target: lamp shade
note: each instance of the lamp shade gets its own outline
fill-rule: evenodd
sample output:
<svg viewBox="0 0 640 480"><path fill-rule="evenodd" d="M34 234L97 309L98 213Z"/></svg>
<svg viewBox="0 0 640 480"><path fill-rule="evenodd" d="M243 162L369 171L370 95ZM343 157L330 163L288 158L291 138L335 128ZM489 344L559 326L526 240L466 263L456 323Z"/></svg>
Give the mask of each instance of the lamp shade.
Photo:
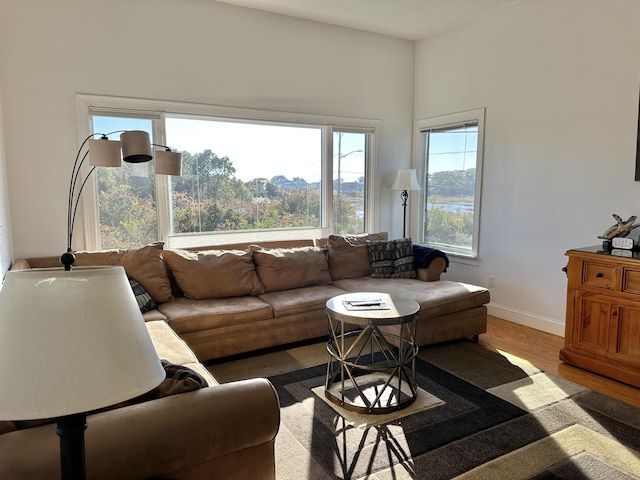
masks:
<svg viewBox="0 0 640 480"><path fill-rule="evenodd" d="M140 163L150 161L153 157L153 153L148 132L137 130L124 131L120 136L120 139L122 143L122 156L124 161L130 163Z"/></svg>
<svg viewBox="0 0 640 480"><path fill-rule="evenodd" d="M84 412L112 405L148 392L165 378L165 373L144 324L142 316L123 268L119 267L87 267L66 271L59 269L40 269L9 271L0 292L0 419L11 420L22 420L58 417Z"/></svg>
<svg viewBox="0 0 640 480"><path fill-rule="evenodd" d="M121 141L113 141L105 138L103 139L89 139L88 143L89 155L89 162L91 166L114 167L121 167Z"/></svg>
<svg viewBox="0 0 640 480"><path fill-rule="evenodd" d="M420 186L417 180L416 173L416 169L399 169L395 180L391 188L393 190L420 190Z"/></svg>
<svg viewBox="0 0 640 480"><path fill-rule="evenodd" d="M177 152L173 152L165 150L156 150L154 159L155 165L155 174L160 174L176 176L180 176L182 164L181 161L181 154Z"/></svg>

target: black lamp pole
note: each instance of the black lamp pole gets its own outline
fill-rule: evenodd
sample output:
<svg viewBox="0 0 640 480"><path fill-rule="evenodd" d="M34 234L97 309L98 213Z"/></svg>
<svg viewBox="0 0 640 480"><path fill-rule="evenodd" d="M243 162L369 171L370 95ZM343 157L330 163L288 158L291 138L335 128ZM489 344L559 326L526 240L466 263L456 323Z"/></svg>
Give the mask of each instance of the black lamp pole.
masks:
<svg viewBox="0 0 640 480"><path fill-rule="evenodd" d="M406 238L406 211L408 196L408 192L407 190L403 190L401 194L402 203L403 209L403 238Z"/></svg>
<svg viewBox="0 0 640 480"><path fill-rule="evenodd" d="M86 415L83 413L59 417L57 420L57 425L56 432L60 438L60 446L61 474L62 480L85 480L85 474L84 432L87 428Z"/></svg>

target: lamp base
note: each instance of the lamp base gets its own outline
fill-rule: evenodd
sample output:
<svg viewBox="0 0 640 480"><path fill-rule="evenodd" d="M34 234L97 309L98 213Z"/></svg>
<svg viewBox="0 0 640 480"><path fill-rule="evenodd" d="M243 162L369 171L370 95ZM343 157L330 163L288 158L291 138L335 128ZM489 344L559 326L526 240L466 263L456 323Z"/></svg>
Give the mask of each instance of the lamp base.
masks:
<svg viewBox="0 0 640 480"><path fill-rule="evenodd" d="M65 271L70 271L72 266L74 263L76 259L75 255L72 252L70 248L60 257L60 261L64 267Z"/></svg>

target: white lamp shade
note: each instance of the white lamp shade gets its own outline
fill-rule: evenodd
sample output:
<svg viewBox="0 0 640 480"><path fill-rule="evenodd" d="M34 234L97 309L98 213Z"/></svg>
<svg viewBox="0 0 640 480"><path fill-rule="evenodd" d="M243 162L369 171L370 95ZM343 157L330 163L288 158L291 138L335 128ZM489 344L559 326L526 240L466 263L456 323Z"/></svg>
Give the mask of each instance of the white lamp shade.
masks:
<svg viewBox="0 0 640 480"><path fill-rule="evenodd" d="M0 294L0 419L11 420L41 419L86 412L118 403L148 392L165 378L165 373L149 336L123 267L84 267L65 272L61 269L37 269L8 272Z"/></svg>
<svg viewBox="0 0 640 480"><path fill-rule="evenodd" d="M181 168L182 166L180 153L163 150L155 151L155 156L154 160L155 164L155 174L160 174L177 176L181 176Z"/></svg>
<svg viewBox="0 0 640 480"><path fill-rule="evenodd" d="M122 143L122 156L124 161L130 163L138 163L150 161L153 157L152 149L148 132L137 130L124 131L120 136L120 139Z"/></svg>
<svg viewBox="0 0 640 480"><path fill-rule="evenodd" d="M420 186L417 179L415 169L399 169L397 173L396 179L391 188L393 190L420 190Z"/></svg>
<svg viewBox="0 0 640 480"><path fill-rule="evenodd" d="M104 139L90 139L88 143L89 155L89 162L91 166L112 167L121 167L121 142Z"/></svg>

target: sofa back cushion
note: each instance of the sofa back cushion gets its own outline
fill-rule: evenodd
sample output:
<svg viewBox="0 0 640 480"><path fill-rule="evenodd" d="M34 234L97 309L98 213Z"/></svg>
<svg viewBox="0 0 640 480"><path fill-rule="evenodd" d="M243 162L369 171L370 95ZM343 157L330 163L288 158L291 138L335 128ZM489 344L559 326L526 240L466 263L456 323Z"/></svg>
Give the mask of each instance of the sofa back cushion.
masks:
<svg viewBox="0 0 640 480"><path fill-rule="evenodd" d="M156 303L166 303L174 300L163 257L163 242L157 242L138 249L126 250L111 250L92 252L77 252L74 266L94 266L98 265L123 266L128 276L136 280L149 294Z"/></svg>
<svg viewBox="0 0 640 480"><path fill-rule="evenodd" d="M330 235L327 240L329 268L332 280L360 277L369 275L369 255L366 241L388 240L388 232L379 232L381 233L343 236L339 235Z"/></svg>
<svg viewBox="0 0 640 480"><path fill-rule="evenodd" d="M181 250L165 250L164 259L178 286L187 298L199 300L216 298L235 297L246 295L257 295L265 291L256 274L251 251L229 250L212 250L197 252L193 252Z"/></svg>
<svg viewBox="0 0 640 480"><path fill-rule="evenodd" d="M322 247L309 247L289 248L269 249L254 245L251 248L253 252L253 258L258 276L265 288L266 292L281 291L315 285L326 285L331 283L331 278L327 261L327 249Z"/></svg>

